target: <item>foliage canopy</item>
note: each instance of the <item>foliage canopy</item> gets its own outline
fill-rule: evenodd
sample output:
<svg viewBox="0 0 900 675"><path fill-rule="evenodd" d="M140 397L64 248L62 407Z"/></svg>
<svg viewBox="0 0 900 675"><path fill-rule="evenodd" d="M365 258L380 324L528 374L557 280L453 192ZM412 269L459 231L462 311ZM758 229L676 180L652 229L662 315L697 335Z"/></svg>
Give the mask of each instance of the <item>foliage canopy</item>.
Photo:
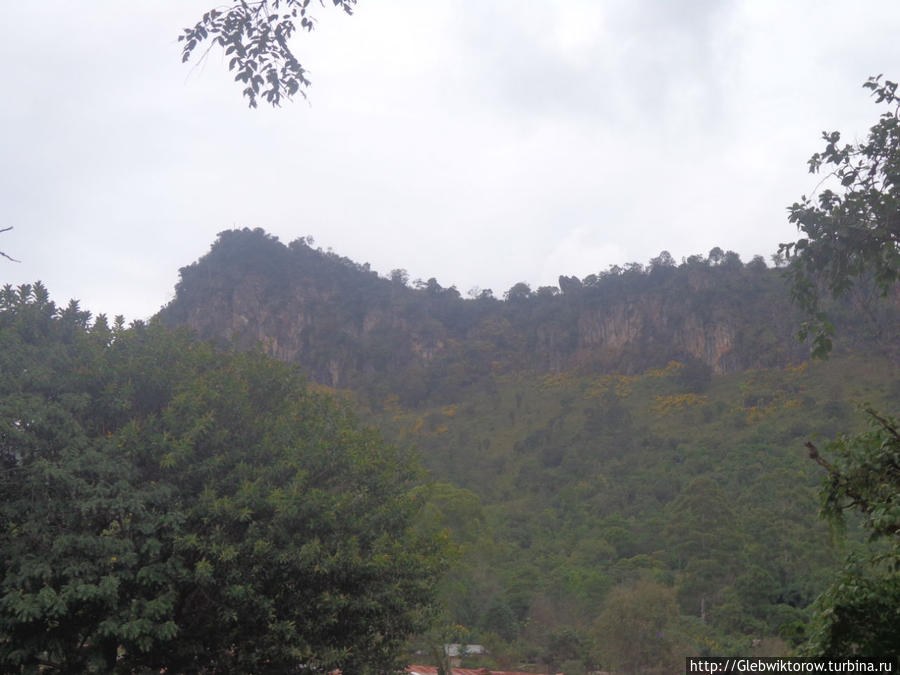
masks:
<svg viewBox="0 0 900 675"><path fill-rule="evenodd" d="M856 511L862 515L864 527L869 530L874 549L867 555L851 556L833 584L817 601L818 610L809 648L812 653L838 658L853 655L890 660L900 666L897 648L900 643L900 433L896 422L869 410L871 430L857 435L840 437L828 447L828 455L834 458L832 464L820 457L816 447L808 443L810 455L828 470L823 487L823 514L843 528L845 511Z"/></svg>
<svg viewBox="0 0 900 675"><path fill-rule="evenodd" d="M111 328L102 314L94 322L74 303L59 311L41 284L0 291L0 665L5 672L72 672L158 670L173 672L386 672L394 669L405 638L426 621L441 560L439 539L411 532L419 501L412 489L421 477L414 460L362 427L331 397L313 392L293 368L256 353L226 354L152 322L125 328L118 319Z"/></svg>

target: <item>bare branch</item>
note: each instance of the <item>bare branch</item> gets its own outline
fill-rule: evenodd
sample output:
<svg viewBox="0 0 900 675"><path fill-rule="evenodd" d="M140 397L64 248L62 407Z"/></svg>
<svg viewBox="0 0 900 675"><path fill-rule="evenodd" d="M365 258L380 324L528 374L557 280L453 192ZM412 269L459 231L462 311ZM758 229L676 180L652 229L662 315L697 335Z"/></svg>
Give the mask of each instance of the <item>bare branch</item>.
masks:
<svg viewBox="0 0 900 675"><path fill-rule="evenodd" d="M835 468L821 456L816 446L811 442L807 441L805 445L807 448L809 457L825 468L830 474L839 478L839 474Z"/></svg>
<svg viewBox="0 0 900 675"><path fill-rule="evenodd" d="M0 256L1 256L11 261L16 262L22 262L19 260L14 258L2 251L0 251ZM8 232L13 229L13 226L9 226L4 228L0 228L0 233Z"/></svg>

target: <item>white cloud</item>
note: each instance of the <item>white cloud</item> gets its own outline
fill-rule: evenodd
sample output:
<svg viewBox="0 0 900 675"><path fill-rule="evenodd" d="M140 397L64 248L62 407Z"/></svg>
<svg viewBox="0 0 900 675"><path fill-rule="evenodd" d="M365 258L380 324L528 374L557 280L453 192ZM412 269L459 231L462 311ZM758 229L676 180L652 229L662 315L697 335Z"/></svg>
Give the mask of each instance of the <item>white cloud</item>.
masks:
<svg viewBox="0 0 900 675"><path fill-rule="evenodd" d="M612 265L622 264L627 253L613 240L614 232L601 226L597 227L577 226L566 234L563 239L557 242L548 242L549 250L543 262L539 278L539 285L556 285L559 275L570 276L574 275L580 278L606 270ZM605 236L610 239L604 241Z"/></svg>
<svg viewBox="0 0 900 675"><path fill-rule="evenodd" d="M804 170L822 129L843 129L849 138L864 135L879 113L859 87L866 76L897 64L900 4L876 1L857 8L838 2L754 0L679 2L485 2L430 3L408 0L361 3L353 17L322 7L316 32L296 37L297 50L313 81L309 99L275 110L248 110L217 52L197 67L181 65L175 35L212 5L204 0L73 3L52 0L6 7L7 36L0 46L0 59L15 66L0 72L0 153L0 197L9 231L0 246L24 261L3 266L6 281L19 284L42 278L60 302L73 295L93 310L146 317L169 298L179 269L206 251L217 231L234 226L263 226L287 241L311 233L319 243L383 271L405 267L413 277L436 277L444 285L492 287L498 295L518 281L549 284L560 274L585 276L612 263L645 262L665 248L678 258L719 246L749 256L769 253L793 235L784 208L816 182Z"/></svg>

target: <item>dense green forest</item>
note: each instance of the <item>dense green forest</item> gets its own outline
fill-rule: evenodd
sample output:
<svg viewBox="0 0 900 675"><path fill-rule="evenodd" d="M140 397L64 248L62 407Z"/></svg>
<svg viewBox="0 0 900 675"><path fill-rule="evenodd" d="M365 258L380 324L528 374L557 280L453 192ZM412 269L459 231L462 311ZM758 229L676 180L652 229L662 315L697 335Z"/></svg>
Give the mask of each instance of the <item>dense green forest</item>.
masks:
<svg viewBox="0 0 900 675"><path fill-rule="evenodd" d="M410 283L401 269L386 278L302 239L286 246L261 230L224 231L204 258L183 269L173 302L148 324L93 318L74 303L58 308L40 283L0 292L4 560L0 657L8 669L72 672L171 667L219 672L301 667L385 670L409 661L443 661L441 644L481 644L487 652L462 657L464 665L577 674L600 669L675 673L685 655L780 655L808 649L828 630L856 645L844 624L821 624L816 598L842 597L830 583L848 556L859 564L873 551L851 515L845 536L819 517L822 467L808 459L806 444L864 428L859 408L888 409L900 394L896 337L897 303L861 283L848 297L823 303L842 336L828 361L813 360L792 333L800 320L781 270L716 250L676 263L667 255L581 279L560 276L559 288L512 286L501 301L485 290L465 299L434 281ZM873 455L856 468L849 456L831 471L830 513L842 513L841 495L877 494L865 467L891 459ZM893 535L892 512L869 508L866 526ZM890 604L890 594L872 580L870 601ZM896 427L874 415L889 434Z"/></svg>
<svg viewBox="0 0 900 675"><path fill-rule="evenodd" d="M900 86L878 74L862 85L882 110L866 136L849 143L833 130L807 164L814 186L786 210L797 239L750 260L718 247L677 260L668 252L538 286L525 279L506 289L458 289L396 269L385 275L303 237L285 243L258 227L222 231L202 258L181 268L172 300L146 321L92 315L74 300L58 305L42 281L0 286L0 673L392 675L429 663L439 675L473 675L666 675L683 672L686 656L795 656L844 661L872 659L900 670ZM552 260L639 245L661 220L693 242L711 227L752 230L769 212L746 206L783 185L781 163L800 124L785 99L810 119L830 101L793 53L835 43L831 7L816 8L817 21L735 7L659 13L659 7L547 12L515 6L419 14L410 2L326 51L308 42L327 76L352 83L352 101L328 90L305 132L268 121L245 127L231 115L206 114L215 84L185 109L165 107L165 76L136 57L153 49L108 10L12 16L73 55L67 67L37 42L11 42L11 52L38 55L12 73L11 130L37 119L46 143L12 143L13 214L60 240L35 258L84 261L85 217L129 212L110 227L156 232L176 210L178 228L251 216L285 232L287 213L345 232L371 227L373 247L413 225L418 253L426 239L494 250L515 237ZM177 36L182 62L197 66L217 50L250 107L288 103L312 83L290 42L319 24L310 0L235 0L205 12ZM101 252L120 265L150 257L114 246ZM846 50L827 58L854 72L859 58ZM890 35L890 13L876 7L863 18L874 20ZM352 15L357 0L319 0ZM881 42L865 20L850 33ZM120 34L135 42L110 60ZM99 25L95 36L72 28L79 21ZM427 226L445 239L418 238ZM138 208L154 198L168 210ZM46 107L59 90L67 105ZM737 180L765 188L731 190Z"/></svg>
<svg viewBox="0 0 900 675"><path fill-rule="evenodd" d="M154 321L126 326L81 310L76 302L57 308L41 283L0 290L0 666L3 672L190 672L223 673L396 670L405 640L428 625L436 576L444 567L444 538L413 528L422 506L422 472L409 452L387 444L331 396L311 390L296 368L256 353L226 353Z"/></svg>
<svg viewBox="0 0 900 675"><path fill-rule="evenodd" d="M494 656L509 654L508 665L523 657L552 669L573 658L584 667L610 665L610 651L622 647L599 619L611 597L642 604L634 589L670 596L674 604L663 629L633 632L674 656L686 653L750 653L752 645L770 653L783 652L805 640L806 609L823 589L842 553L833 548L828 526L817 519L819 468L807 459L802 442L812 435L830 435L857 425L853 401L883 403L900 394L895 369L888 362L847 357L829 362L758 370L712 378L702 387L684 379L685 366L675 363L637 375L522 374L495 378L491 386L454 404L416 409L395 407L372 418L393 436L415 444L438 481L434 509L460 541L464 554L443 592L453 619L492 645ZM659 645L654 635L662 632L668 639Z"/></svg>
<svg viewBox="0 0 900 675"><path fill-rule="evenodd" d="M242 348L255 347L302 365L320 385L338 391L393 441L417 449L432 478L421 528L450 531L459 553L441 587L443 626L422 640L485 644L489 654L469 657L469 665L579 672L629 663L673 668L685 654L786 654L806 641L811 607L847 553L863 543L859 535L837 544L827 524L818 518L821 469L807 458L804 442L858 429L865 423L856 405L885 406L900 395L895 334L896 304L861 284L850 297L827 305L842 337L828 362L813 361L794 335L800 320L781 270L716 249L676 264L666 252L646 265L631 264L582 279L561 276L559 288L514 286L499 300L486 290L467 298L433 280L410 283L401 269L382 279L368 268L299 240L285 246L259 229L223 232L206 257L183 269L175 300L161 313L166 322L191 326L200 336ZM864 312L879 318L871 323L855 320Z"/></svg>

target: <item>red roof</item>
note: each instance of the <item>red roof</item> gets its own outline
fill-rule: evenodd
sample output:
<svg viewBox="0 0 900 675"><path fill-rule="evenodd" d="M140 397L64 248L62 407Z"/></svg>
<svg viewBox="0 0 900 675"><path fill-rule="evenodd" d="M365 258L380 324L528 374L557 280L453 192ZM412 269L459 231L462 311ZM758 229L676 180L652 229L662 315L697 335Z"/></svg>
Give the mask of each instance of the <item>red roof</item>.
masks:
<svg viewBox="0 0 900 675"><path fill-rule="evenodd" d="M484 668L478 669L451 668L452 675L535 675L530 673L506 671L495 671ZM411 665L406 667L406 672L412 675L438 675L438 668L435 666L429 666Z"/></svg>

